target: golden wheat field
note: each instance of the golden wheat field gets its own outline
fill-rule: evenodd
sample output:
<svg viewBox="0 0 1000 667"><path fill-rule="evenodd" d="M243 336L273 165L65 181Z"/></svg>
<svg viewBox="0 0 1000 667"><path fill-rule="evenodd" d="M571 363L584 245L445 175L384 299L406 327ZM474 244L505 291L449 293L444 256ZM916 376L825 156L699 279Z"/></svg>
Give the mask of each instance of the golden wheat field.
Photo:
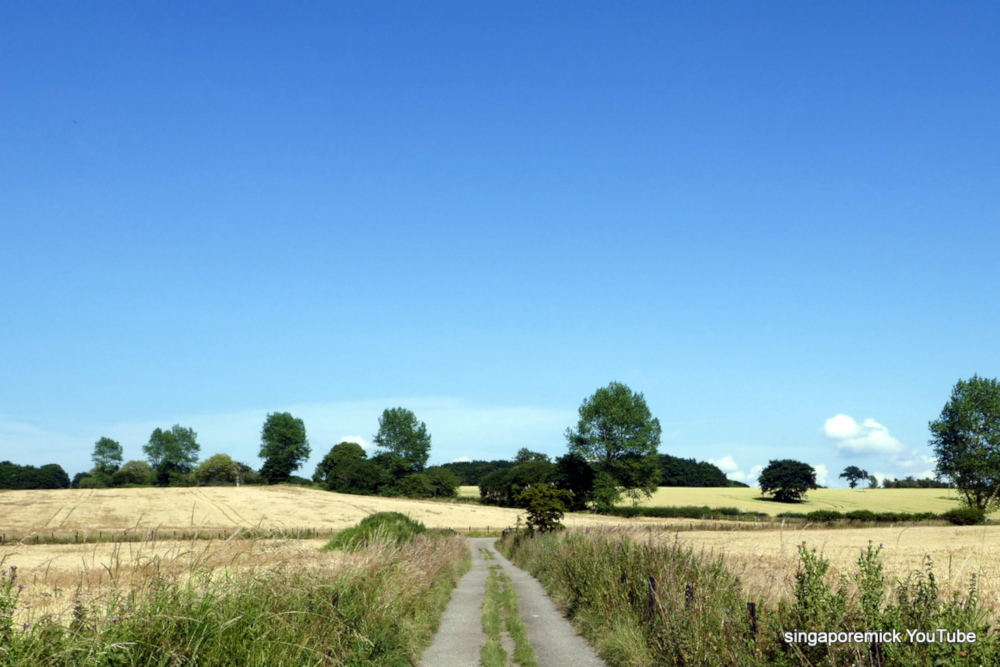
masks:
<svg viewBox="0 0 1000 667"><path fill-rule="evenodd" d="M2 568L18 567L19 582L26 586L21 595L19 615L50 614L64 621L78 601L88 605L113 591L127 590L157 576L180 578L199 572L279 566L333 567L340 556L317 551L325 540L261 539L227 539L240 529L337 531L355 524L369 514L382 511L400 511L432 528L495 530L517 523L518 510L463 504L339 494L292 486L254 487L95 489L91 490L0 491L0 535L7 538L0 546ZM587 515L569 515L566 524L583 526L619 523L620 519ZM204 540L171 539L173 533L220 532L222 539ZM30 544L30 538L39 535L82 540L72 544ZM81 542L102 535L106 537L126 534L137 542ZM155 533L160 539L147 539Z"/></svg>
<svg viewBox="0 0 1000 667"><path fill-rule="evenodd" d="M651 497L641 502L645 506L683 506L736 507L741 510L767 513L773 515L788 511L799 512L808 512L816 510L834 510L844 512L856 510L868 510L876 512L930 512L941 513L959 506L958 494L952 489L818 489L808 492L804 502L793 504L779 503L762 499L760 490L755 488L730 487L712 488L661 487Z"/></svg>
<svg viewBox="0 0 1000 667"><path fill-rule="evenodd" d="M653 496L638 503L643 506L689 506L734 507L744 511L753 511L774 515L784 512L806 512L825 509L847 512L862 509L878 512L930 512L941 513L960 506L955 490L943 489L820 489L809 491L804 502L795 504L785 504L763 499L759 489L738 487L659 487ZM477 486L461 486L458 494L463 497L479 497L479 491Z"/></svg>
<svg viewBox="0 0 1000 667"><path fill-rule="evenodd" d="M465 530L499 529L516 523L520 510L467 504L340 494L300 487L282 486L151 488L17 491L0 491L0 535L24 537L38 534L68 537L127 531L139 534L154 530L160 533L204 531L231 531L237 528L293 530L309 528L323 532L342 529L355 524L369 514L385 511L402 512L432 528L450 528ZM569 526L620 523L620 519L583 514L571 514L564 522Z"/></svg>
<svg viewBox="0 0 1000 667"><path fill-rule="evenodd" d="M955 592L966 595L972 574L976 574L982 601L996 612L1000 612L1000 528L993 526L925 526L921 525L865 528L827 529L799 525L794 528L760 531L691 531L672 534L657 533L657 540L676 540L700 552L723 557L730 570L739 576L750 599L772 604L791 593L798 564L798 546L804 542L808 548L815 548L831 562L830 576L834 582L841 576L852 579L861 550L868 548L870 540L876 548L882 544L881 556L889 579L904 579L915 571L925 569L925 556L932 556L934 573L943 594L948 598Z"/></svg>
<svg viewBox="0 0 1000 667"><path fill-rule="evenodd" d="M169 537L171 532L217 531L229 536L240 528L333 531L353 525L370 513L397 510L431 527L483 530L515 524L519 510L465 504L336 494L298 487L277 487L0 491L0 533L25 537L42 534L69 537L125 532L138 538L153 532ZM696 549L721 556L742 580L750 598L770 604L791 591L798 560L796 546L804 540L824 552L833 561L832 574L850 576L859 552L870 542L885 544L883 554L889 576L903 577L922 566L924 555L931 555L944 593L966 590L971 573L978 573L984 603L1000 611L1000 533L997 528L925 526L822 529L803 523L770 529L761 524L705 522L716 530L667 532L655 528L689 527L688 520L632 520L572 513L563 520L569 526L613 529L643 523L655 527L648 535L657 540L678 540ZM15 564L24 585L20 614L46 613L65 620L77 601L92 602L111 590L121 591L160 575L183 578L197 572L282 566L338 567L338 556L317 551L323 540L259 539L159 540L128 543L30 544L25 542L0 544L0 556L4 569ZM940 500L941 490L881 490L852 492L867 500L860 507L893 511L922 511ZM657 504L739 506L740 495L754 509L753 489L667 489L686 492ZM853 508L831 494L825 506L845 510ZM820 502L820 491L811 493L811 502Z"/></svg>

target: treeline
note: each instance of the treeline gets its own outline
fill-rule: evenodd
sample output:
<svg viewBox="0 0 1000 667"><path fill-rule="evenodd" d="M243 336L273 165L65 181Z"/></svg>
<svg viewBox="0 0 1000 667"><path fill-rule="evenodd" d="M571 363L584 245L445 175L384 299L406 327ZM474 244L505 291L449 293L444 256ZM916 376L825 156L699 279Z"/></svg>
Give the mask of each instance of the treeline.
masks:
<svg viewBox="0 0 1000 667"><path fill-rule="evenodd" d="M659 466L661 473L660 486L687 487L748 487L746 484L728 479L720 468L709 462L699 462L694 459L684 459L665 454L659 454Z"/></svg>
<svg viewBox="0 0 1000 667"><path fill-rule="evenodd" d="M398 496L414 498L455 497L462 480L443 466L425 468L420 464L415 465L394 452L382 452L370 458L361 446L352 442L341 442L333 447L317 467L312 480L333 492L367 495Z"/></svg>
<svg viewBox="0 0 1000 667"><path fill-rule="evenodd" d="M728 479L720 468L709 462L699 462L694 459L685 459L665 454L659 454L658 464L660 471L659 486L702 487L747 487L748 485ZM464 486L479 486L483 478L494 472L511 468L517 465L517 461L505 460L476 460L470 461L447 463L440 466L456 475Z"/></svg>
<svg viewBox="0 0 1000 667"><path fill-rule="evenodd" d="M948 483L932 479L916 479L911 476L908 476L901 480L884 478L881 485L884 489L900 489L919 488L923 489L930 488L949 488Z"/></svg>
<svg viewBox="0 0 1000 667"><path fill-rule="evenodd" d="M70 488L71 480L63 468L57 464L49 464L39 467L15 464L9 461L1 461L0 466L0 489L9 490L54 489Z"/></svg>
<svg viewBox="0 0 1000 667"><path fill-rule="evenodd" d="M442 464L440 467L457 476L462 486L479 486L485 476L493 472L513 467L515 463L509 460L497 460L491 461L476 460Z"/></svg>
<svg viewBox="0 0 1000 667"><path fill-rule="evenodd" d="M533 485L548 484L556 488L572 492L573 496L568 509L577 511L586 509L594 500L594 488L598 473L582 456L570 453L558 458L553 462L549 456L522 448L512 462L504 462L504 466L494 466L492 471L482 476L479 481L480 495L482 503L508 507L521 507L520 494ZM717 487L747 486L741 483L728 480L718 467L710 463L660 454L657 459L660 475L660 486ZM487 469L489 465L501 462L471 462L474 470ZM609 513L612 508L606 507L601 510Z"/></svg>

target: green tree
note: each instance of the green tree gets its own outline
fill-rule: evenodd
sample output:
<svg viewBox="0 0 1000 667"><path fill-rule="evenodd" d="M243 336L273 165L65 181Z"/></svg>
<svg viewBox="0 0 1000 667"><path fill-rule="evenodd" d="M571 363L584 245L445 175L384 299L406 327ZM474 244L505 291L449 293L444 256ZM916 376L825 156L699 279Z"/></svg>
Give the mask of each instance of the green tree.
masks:
<svg viewBox="0 0 1000 667"><path fill-rule="evenodd" d="M534 452L526 448L520 448L514 459L514 463L517 464L533 461L541 461L550 462L551 460L549 456L543 453Z"/></svg>
<svg viewBox="0 0 1000 667"><path fill-rule="evenodd" d="M168 432L158 428L153 431L147 444L142 447L151 466L157 473L156 484L160 486L183 483L185 476L192 472L194 465L197 461L201 446L197 443L197 435L192 429L174 425Z"/></svg>
<svg viewBox="0 0 1000 667"><path fill-rule="evenodd" d="M572 496L567 505L568 509L574 511L582 511L587 509L588 504L592 501L594 490L595 474L593 469L582 456L575 454L567 454L556 459L556 468L552 479L554 484L558 488L571 492Z"/></svg>
<svg viewBox="0 0 1000 667"><path fill-rule="evenodd" d="M566 490L558 489L547 483L540 483L531 486L520 493L517 498L518 504L528 510L527 526L530 532L537 531L543 533L551 532L563 527L561 521L566 510L567 504L572 500L572 493Z"/></svg>
<svg viewBox="0 0 1000 667"><path fill-rule="evenodd" d="M936 470L938 478L949 478L961 493L964 504L973 508L988 511L1000 506L1000 383L995 379L986 379L974 375L970 380L957 382L938 419L929 423L931 434L930 443L937 459Z"/></svg>
<svg viewBox="0 0 1000 667"><path fill-rule="evenodd" d="M236 483L240 475L239 464L226 454L217 454L210 457L198 465L194 472L196 481L203 484L224 483Z"/></svg>
<svg viewBox="0 0 1000 667"><path fill-rule="evenodd" d="M337 468L363 460L367 458L367 454L358 443L343 441L331 448L318 465L312 478L315 483L326 483L329 477Z"/></svg>
<svg viewBox="0 0 1000 667"><path fill-rule="evenodd" d="M448 498L457 496L457 491L462 481L453 473L449 470L439 466L428 468L424 471L431 483L434 497L443 497Z"/></svg>
<svg viewBox="0 0 1000 667"><path fill-rule="evenodd" d="M156 476L155 472L151 466L145 461L134 460L124 463L112 476L112 485L116 487L131 486L149 486L155 483Z"/></svg>
<svg viewBox="0 0 1000 667"><path fill-rule="evenodd" d="M95 444L92 460L95 465L95 469L99 470L107 475L113 475L121 466L123 462L123 447L116 441L106 437L102 437Z"/></svg>
<svg viewBox="0 0 1000 667"><path fill-rule="evenodd" d="M306 436L306 431L303 420L293 417L289 412L268 414L261 431L261 445L259 455L264 461L260 474L271 484L288 481L293 471L299 468L309 457L311 449Z"/></svg>
<svg viewBox="0 0 1000 667"><path fill-rule="evenodd" d="M410 410L399 407L385 410L379 420L379 430L373 438L374 444L382 450L378 453L391 453L403 459L411 472L422 472L426 465L431 445L431 437L427 431L425 423L418 421L414 413Z"/></svg>
<svg viewBox="0 0 1000 667"><path fill-rule="evenodd" d="M859 481L867 480L869 476L867 471L861 469L856 466L848 466L839 476L839 478L843 478L847 480L851 489L854 489L857 485Z"/></svg>
<svg viewBox="0 0 1000 667"><path fill-rule="evenodd" d="M580 455L594 467L597 474L595 485L595 501L604 506L618 502L622 491L635 501L642 495L650 497L657 487L659 476L657 450L660 443L661 428L658 419L653 418L641 393L634 393L624 384L613 382L606 387L598 389L594 395L584 400L579 409L579 421L576 429L567 429L566 434L570 453Z"/></svg>
<svg viewBox="0 0 1000 667"><path fill-rule="evenodd" d="M497 470L485 476L481 481L479 486L481 501L485 504L498 505L504 507L520 507L518 499L520 493L531 486L550 481L556 471L556 467L552 462L536 460L518 464L513 467Z"/></svg>
<svg viewBox="0 0 1000 667"><path fill-rule="evenodd" d="M783 460L771 460L761 473L758 479L758 483L763 493L768 494L773 494L775 500L781 502L796 502L802 499L808 490L819 488L816 483L815 470L807 464L794 460L787 459Z"/></svg>

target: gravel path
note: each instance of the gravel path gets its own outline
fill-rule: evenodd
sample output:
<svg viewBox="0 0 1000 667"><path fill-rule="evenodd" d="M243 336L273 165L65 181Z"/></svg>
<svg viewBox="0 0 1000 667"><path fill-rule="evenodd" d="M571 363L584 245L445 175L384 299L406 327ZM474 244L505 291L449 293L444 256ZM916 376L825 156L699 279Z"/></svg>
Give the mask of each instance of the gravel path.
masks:
<svg viewBox="0 0 1000 667"><path fill-rule="evenodd" d="M509 577L519 600L520 613L540 667L606 667L586 641L576 633L569 621L562 616L537 580L511 563L492 546L496 538L468 538L473 555L473 567L459 582L443 615L440 628L432 644L425 653L421 663L422 667L474 667L479 665L479 654L483 639L481 611L489 565L500 565ZM486 550L493 554L495 560L485 561L479 549Z"/></svg>

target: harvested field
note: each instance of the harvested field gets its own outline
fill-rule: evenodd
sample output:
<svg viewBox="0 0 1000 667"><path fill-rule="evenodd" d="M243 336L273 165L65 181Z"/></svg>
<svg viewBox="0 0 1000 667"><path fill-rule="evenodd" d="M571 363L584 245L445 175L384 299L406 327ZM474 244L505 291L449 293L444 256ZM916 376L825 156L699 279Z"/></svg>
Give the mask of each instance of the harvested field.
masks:
<svg viewBox="0 0 1000 667"><path fill-rule="evenodd" d="M5 517L0 531L10 536L26 537L39 534L72 537L77 534L95 536L100 532L156 532L229 531L239 528L292 530L308 528L323 532L347 528L371 513L389 510L404 513L432 528L444 528L481 530L502 528L515 523L520 510L467 504L340 494L294 486L273 486L103 489L94 490L0 491L0 516ZM601 525L621 523L620 519L581 514L566 516L566 525Z"/></svg>
<svg viewBox="0 0 1000 667"><path fill-rule="evenodd" d="M297 566L330 567L341 556L317 551L326 540L256 539L176 540L170 539L142 540L152 532L168 537L173 533L216 532L230 535L240 528L292 530L308 528L324 532L341 530L378 511L399 511L433 528L496 530L515 524L519 510L464 504L338 494L292 486L251 487L101 489L97 490L0 491L0 516L5 517L0 532L8 537L0 547L2 567L18 566L19 581L28 587L22 592L20 614L50 614L64 620L78 598L88 604L113 590L126 590L155 576L184 577L196 571L217 571L292 564ZM120 543L108 542L34 545L9 541L15 536L96 537L102 532L106 536L125 534L141 541ZM617 518L586 515L569 515L566 524L586 526L630 523Z"/></svg>
<svg viewBox="0 0 1000 667"><path fill-rule="evenodd" d="M806 528L746 532L700 531L673 533L654 533L657 539L674 540L714 555L722 555L730 569L739 576L750 599L771 604L791 593L798 564L798 545L805 541L807 546L815 548L829 559L834 580L842 575L850 579L857 568L855 564L862 549L868 548L869 541L884 545L881 554L889 578L904 578L916 570L924 570L924 557L929 554L933 559L935 575L943 596L950 599L953 591L965 596L973 573L978 575L982 603L1000 613L1000 530L996 527L949 527L927 526L862 528L854 529L820 529L810 526Z"/></svg>

